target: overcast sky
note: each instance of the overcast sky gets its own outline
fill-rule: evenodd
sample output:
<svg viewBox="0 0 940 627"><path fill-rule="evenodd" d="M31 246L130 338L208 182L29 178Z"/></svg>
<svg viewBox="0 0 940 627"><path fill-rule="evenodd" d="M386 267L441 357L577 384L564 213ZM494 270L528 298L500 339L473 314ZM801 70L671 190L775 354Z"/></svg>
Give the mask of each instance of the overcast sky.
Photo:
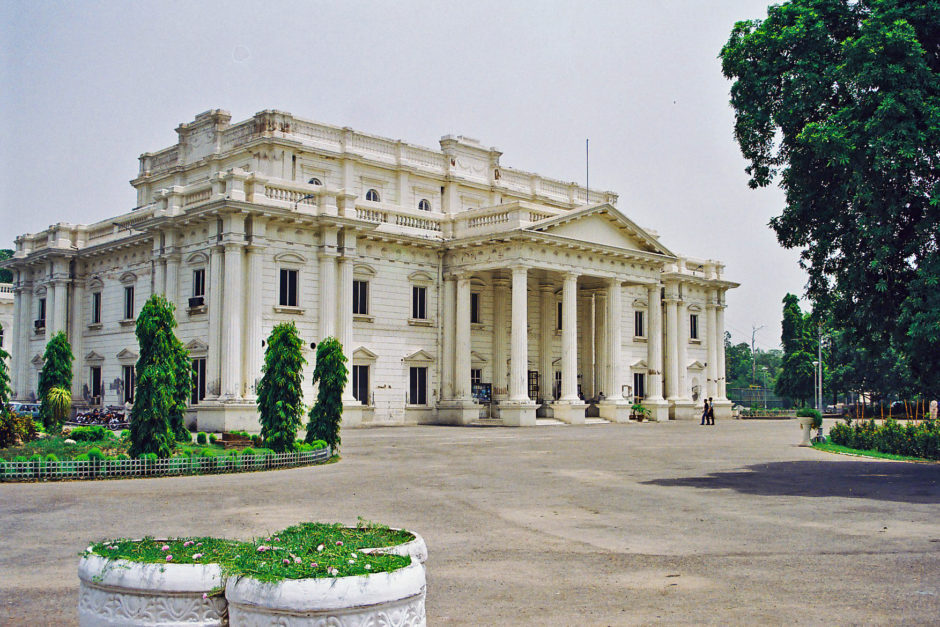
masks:
<svg viewBox="0 0 940 627"><path fill-rule="evenodd" d="M782 299L787 290L801 295L806 277L797 265L798 253L781 249L767 223L784 205L780 189L750 190L732 133L733 116L717 56L736 20L765 17L767 0L451 2L312 2L52 2L8 0L0 4L0 173L0 248L12 247L15 235L41 230L58 221L89 223L123 213L135 205L135 192L127 181L137 175L137 155L176 143L175 126L210 108L226 108L237 122L263 109L281 109L302 117L436 148L442 134L464 134L503 150L502 165L585 183L585 138L590 138L590 186L620 193L619 209L641 225L658 231L664 244L675 252L723 260L728 278L742 284L729 294L726 324L735 342L750 340L752 326L765 326L756 336L759 348L778 347Z"/></svg>

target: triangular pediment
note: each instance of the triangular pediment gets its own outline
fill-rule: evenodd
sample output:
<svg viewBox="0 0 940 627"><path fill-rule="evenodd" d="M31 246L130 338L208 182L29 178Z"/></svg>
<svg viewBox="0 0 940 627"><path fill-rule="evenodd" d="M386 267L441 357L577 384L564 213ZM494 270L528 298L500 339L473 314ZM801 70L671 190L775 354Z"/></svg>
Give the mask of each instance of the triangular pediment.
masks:
<svg viewBox="0 0 940 627"><path fill-rule="evenodd" d="M408 362L421 362L428 363L434 361L434 357L429 353L423 350L419 350L404 357L403 361Z"/></svg>
<svg viewBox="0 0 940 627"><path fill-rule="evenodd" d="M647 362L643 359L639 359L631 364L631 368L640 370L648 368Z"/></svg>
<svg viewBox="0 0 940 627"><path fill-rule="evenodd" d="M694 360L688 364L687 369L692 370L704 370L706 366L702 361Z"/></svg>
<svg viewBox="0 0 940 627"><path fill-rule="evenodd" d="M676 256L667 249L655 238L611 205L605 204L589 207L537 222L529 226L526 230L534 231L575 240L612 247L671 256Z"/></svg>
<svg viewBox="0 0 940 627"><path fill-rule="evenodd" d="M85 357L85 362L95 363L99 363L105 361L105 357L94 351L90 351Z"/></svg>
<svg viewBox="0 0 940 627"><path fill-rule="evenodd" d="M187 343L184 347L187 352L191 354L195 354L206 353L208 350L208 344L200 339L197 338Z"/></svg>
<svg viewBox="0 0 940 627"><path fill-rule="evenodd" d="M42 356L38 354L34 356L34 357L31 361L32 364L37 367L42 367L44 362Z"/></svg>
<svg viewBox="0 0 940 627"><path fill-rule="evenodd" d="M370 361L375 361L377 358L377 354L363 346L361 346L353 351L352 355L353 359L357 360Z"/></svg>
<svg viewBox="0 0 940 627"><path fill-rule="evenodd" d="M117 358L122 361L136 361L138 358L138 354L131 350L127 348L125 348L117 354Z"/></svg>
<svg viewBox="0 0 940 627"><path fill-rule="evenodd" d="M486 363L487 359L483 356L475 351L471 351L471 362L476 363Z"/></svg>

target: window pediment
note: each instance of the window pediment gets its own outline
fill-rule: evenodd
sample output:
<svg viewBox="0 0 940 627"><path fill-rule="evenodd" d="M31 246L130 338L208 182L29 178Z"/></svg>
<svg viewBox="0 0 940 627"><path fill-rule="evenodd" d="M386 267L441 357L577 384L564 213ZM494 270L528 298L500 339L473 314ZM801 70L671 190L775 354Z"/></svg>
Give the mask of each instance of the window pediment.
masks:
<svg viewBox="0 0 940 627"><path fill-rule="evenodd" d="M353 360L360 361L376 361L377 357L377 354L363 346L359 346L358 348L353 351L352 356Z"/></svg>
<svg viewBox="0 0 940 627"><path fill-rule="evenodd" d="M208 262L208 257L205 253L201 252L195 252L186 259L186 263L189 265L206 265Z"/></svg>
<svg viewBox="0 0 940 627"><path fill-rule="evenodd" d="M139 356L137 353L128 348L124 348L126 349L121 350L117 355L118 360L122 362L136 362Z"/></svg>
<svg viewBox="0 0 940 627"><path fill-rule="evenodd" d="M420 349L406 356L402 359L406 363L425 364L434 362L434 357L429 353L421 349Z"/></svg>
<svg viewBox="0 0 940 627"><path fill-rule="evenodd" d="M687 365L687 369L692 370L704 370L706 366L704 363L698 360L694 360Z"/></svg>
<svg viewBox="0 0 940 627"><path fill-rule="evenodd" d="M131 284L137 282L137 275L132 272L126 272L121 275L119 281L123 284Z"/></svg>
<svg viewBox="0 0 940 627"><path fill-rule="evenodd" d="M94 351L90 351L85 357L85 361L89 363L100 363L104 362L105 358L101 355Z"/></svg>
<svg viewBox="0 0 940 627"><path fill-rule="evenodd" d="M201 355L207 353L208 349L208 344L205 342L197 338L187 343L184 347L190 355Z"/></svg>
<svg viewBox="0 0 940 627"><path fill-rule="evenodd" d="M409 281L413 283L422 284L428 284L433 283L433 279L430 274L423 271L415 271L408 276Z"/></svg>
<svg viewBox="0 0 940 627"><path fill-rule="evenodd" d="M307 259L301 254L294 252L286 252L274 256L275 263L284 264L291 264L302 265L307 263Z"/></svg>

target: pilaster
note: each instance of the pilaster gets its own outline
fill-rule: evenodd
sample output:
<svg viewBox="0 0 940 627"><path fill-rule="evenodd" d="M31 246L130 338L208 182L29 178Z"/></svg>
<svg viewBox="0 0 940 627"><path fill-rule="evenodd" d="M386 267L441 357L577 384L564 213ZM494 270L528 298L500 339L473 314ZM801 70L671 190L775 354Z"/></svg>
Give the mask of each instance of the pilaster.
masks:
<svg viewBox="0 0 940 627"><path fill-rule="evenodd" d="M510 281L502 278L498 278L493 281L494 312L493 339L493 394L494 400L502 400L508 398L508 376L507 365L508 355L505 331L507 327L507 322L506 318Z"/></svg>
<svg viewBox="0 0 940 627"><path fill-rule="evenodd" d="M263 352L261 344L263 337L262 329L263 273L264 250L266 245L266 218L257 215L252 218L252 232L251 243L246 249L248 264L248 273L246 303L245 342L245 360L244 367L246 398L251 401L257 399L257 387L262 376Z"/></svg>
<svg viewBox="0 0 940 627"><path fill-rule="evenodd" d="M207 400L217 399L221 392L221 346L223 275L223 265L224 261L223 248L217 245L210 248L208 296L209 300L208 343L206 371L207 386L206 395Z"/></svg>
<svg viewBox="0 0 940 627"><path fill-rule="evenodd" d="M87 374L83 357L84 353L82 329L85 322L85 316L84 312L85 298L84 281L74 280L72 286L72 305L71 309L72 315L69 335L74 358L72 364L72 398L76 401L83 398L83 387Z"/></svg>
<svg viewBox="0 0 940 627"><path fill-rule="evenodd" d="M224 246L225 267L224 272L222 314L222 351L226 357L221 364L221 393L220 398L223 402L240 401L243 394L242 385L242 353L243 341L242 324L244 313L244 278L243 265L244 242L227 242Z"/></svg>
<svg viewBox="0 0 940 627"><path fill-rule="evenodd" d="M442 400L454 400L454 375L456 332L456 321L455 317L456 301L456 281L453 275L444 275L442 323L443 329L442 372Z"/></svg>
<svg viewBox="0 0 940 627"><path fill-rule="evenodd" d="M330 337L335 337L337 333L336 320L337 305L336 300L337 291L336 270L336 261L338 253L337 228L328 226L321 229L321 244L319 252L319 315L318 320L320 340Z"/></svg>

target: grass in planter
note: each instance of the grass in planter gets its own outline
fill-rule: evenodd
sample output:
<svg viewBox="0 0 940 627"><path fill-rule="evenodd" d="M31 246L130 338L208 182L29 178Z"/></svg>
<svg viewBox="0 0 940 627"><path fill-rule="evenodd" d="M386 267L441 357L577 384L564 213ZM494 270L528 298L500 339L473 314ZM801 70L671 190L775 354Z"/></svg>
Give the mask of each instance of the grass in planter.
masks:
<svg viewBox="0 0 940 627"><path fill-rule="evenodd" d="M818 442L813 444L813 448L828 452L849 454L867 457L899 461L937 462L930 459L918 457L906 456L882 452L877 450L864 450L851 448L829 442Z"/></svg>
<svg viewBox="0 0 940 627"><path fill-rule="evenodd" d="M218 563L225 576L244 575L266 582L291 579L342 577L394 571L411 564L410 556L363 554L359 549L395 545L415 539L412 534L377 526L348 529L339 524L305 523L251 542L242 542L211 538L182 538L159 540L150 537L139 540L120 539L97 543L84 552L111 559L160 564L193 564Z"/></svg>

